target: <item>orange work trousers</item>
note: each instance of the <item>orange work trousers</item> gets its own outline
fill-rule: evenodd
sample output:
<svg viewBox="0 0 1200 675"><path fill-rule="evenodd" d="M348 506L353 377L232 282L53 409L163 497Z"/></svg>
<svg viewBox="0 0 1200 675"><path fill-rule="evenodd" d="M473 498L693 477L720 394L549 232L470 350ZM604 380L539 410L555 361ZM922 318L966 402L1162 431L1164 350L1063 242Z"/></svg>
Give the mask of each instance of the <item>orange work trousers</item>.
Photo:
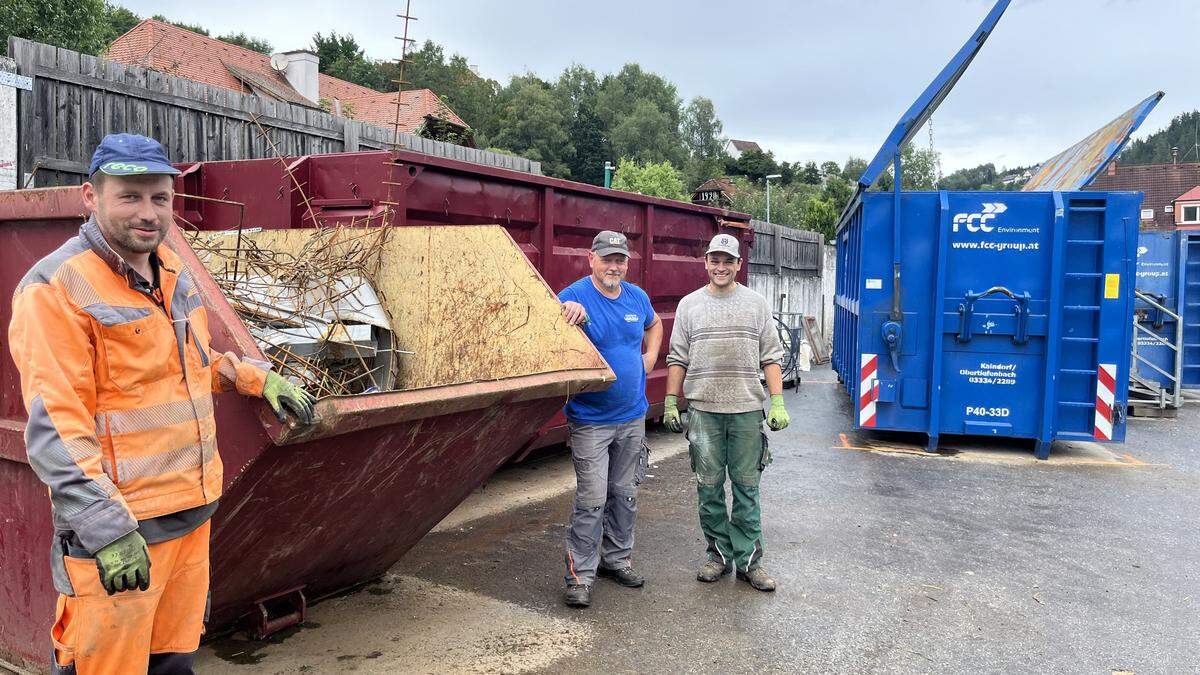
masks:
<svg viewBox="0 0 1200 675"><path fill-rule="evenodd" d="M151 583L147 591L134 590L108 595L100 583L98 570L94 559L64 557L65 566L75 592L74 596L59 595L52 635L57 663L60 667L74 665L78 675L103 675L147 672L150 655L172 653L185 654L197 651L203 630L209 583L209 521L192 532L172 540L149 545Z"/></svg>

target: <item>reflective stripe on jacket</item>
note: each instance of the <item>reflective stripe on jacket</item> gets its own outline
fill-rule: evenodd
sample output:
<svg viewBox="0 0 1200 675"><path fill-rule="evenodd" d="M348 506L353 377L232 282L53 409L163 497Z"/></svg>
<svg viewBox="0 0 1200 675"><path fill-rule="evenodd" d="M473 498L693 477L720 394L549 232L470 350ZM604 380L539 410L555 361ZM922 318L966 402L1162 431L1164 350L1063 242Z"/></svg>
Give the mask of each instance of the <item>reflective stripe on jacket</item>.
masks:
<svg viewBox="0 0 1200 675"><path fill-rule="evenodd" d="M21 375L22 390L29 418L25 438L30 465L49 487L56 529L74 531L84 547L93 552L138 527L136 522L211 503L222 494L222 468L216 445L212 393L235 389L245 395L262 396L267 364L252 363L231 353L210 353L207 316L193 281L179 259L166 245L158 246L160 300L134 282L139 277L106 243L95 220L88 220L73 239L33 266L16 288L9 334L12 354Z"/></svg>

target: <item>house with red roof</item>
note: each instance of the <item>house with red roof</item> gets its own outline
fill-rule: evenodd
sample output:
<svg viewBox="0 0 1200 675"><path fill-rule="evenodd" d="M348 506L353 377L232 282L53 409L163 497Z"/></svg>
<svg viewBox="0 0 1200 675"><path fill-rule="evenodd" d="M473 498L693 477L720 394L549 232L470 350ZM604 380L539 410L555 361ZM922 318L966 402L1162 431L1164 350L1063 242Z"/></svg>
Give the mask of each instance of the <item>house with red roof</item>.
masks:
<svg viewBox="0 0 1200 675"><path fill-rule="evenodd" d="M1129 190L1144 193L1141 216L1141 225L1145 228L1200 227L1200 163L1173 163L1138 165L1123 165L1113 162L1084 189L1106 191Z"/></svg>
<svg viewBox="0 0 1200 675"><path fill-rule="evenodd" d="M473 147L469 126L429 88L402 91L398 100L396 92L381 92L321 73L317 55L310 51L300 50L268 55L202 35L157 19L145 19L110 45L105 58L244 93L325 110L363 122L389 128L398 123L399 131L439 138L451 134L456 143ZM436 128L437 134L427 133Z"/></svg>
<svg viewBox="0 0 1200 675"><path fill-rule="evenodd" d="M1177 226L1186 226L1190 228L1200 228L1200 184L1182 195L1174 201L1174 210L1175 222Z"/></svg>

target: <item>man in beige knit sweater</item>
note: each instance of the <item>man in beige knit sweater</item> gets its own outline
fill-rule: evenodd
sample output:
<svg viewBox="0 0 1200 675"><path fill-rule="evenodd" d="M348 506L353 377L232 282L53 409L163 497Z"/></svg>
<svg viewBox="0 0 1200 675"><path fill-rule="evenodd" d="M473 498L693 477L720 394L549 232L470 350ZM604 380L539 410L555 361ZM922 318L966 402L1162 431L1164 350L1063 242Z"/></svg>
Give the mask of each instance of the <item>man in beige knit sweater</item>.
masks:
<svg viewBox="0 0 1200 675"><path fill-rule="evenodd" d="M663 421L674 433L684 431L677 404L681 389L689 404L688 437L692 464L697 480L700 524L707 543L708 560L696 575L700 582L715 582L732 571L760 591L774 591L777 585L762 566L763 549L759 484L761 473L771 460L762 426L765 398L758 374L764 374L772 403L765 419L772 430L779 431L790 423L782 395L781 359L784 353L766 299L735 281L742 262L737 238L721 233L711 241L704 260L710 283L684 297L677 306L667 359L668 379ZM731 480L732 510L727 510L724 485L726 472Z"/></svg>

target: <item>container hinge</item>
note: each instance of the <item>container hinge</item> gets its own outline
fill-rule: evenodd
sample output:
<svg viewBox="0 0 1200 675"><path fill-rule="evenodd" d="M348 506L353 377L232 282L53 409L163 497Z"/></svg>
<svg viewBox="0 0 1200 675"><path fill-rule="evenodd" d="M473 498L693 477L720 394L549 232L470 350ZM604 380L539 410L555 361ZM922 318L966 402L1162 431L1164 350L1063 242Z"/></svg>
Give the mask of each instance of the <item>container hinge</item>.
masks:
<svg viewBox="0 0 1200 675"><path fill-rule="evenodd" d="M962 343L969 342L972 338L972 323L975 301L996 294L1004 295L1015 301L1014 312L1016 324L1012 339L1013 343L1019 345L1028 343L1028 321L1030 296L1027 292L1019 295L1002 286L995 286L981 293L966 292L962 303L958 307L960 322L957 341Z"/></svg>
<svg viewBox="0 0 1200 675"><path fill-rule="evenodd" d="M262 640L282 630L301 624L307 618L307 604L302 585L257 601L245 620L245 629L253 639Z"/></svg>
<svg viewBox="0 0 1200 675"><path fill-rule="evenodd" d="M898 362L899 358L899 352L902 342L902 338L903 328L900 322L890 320L883 323L881 331L883 340L887 346L893 369L898 373L902 371L901 370Z"/></svg>

